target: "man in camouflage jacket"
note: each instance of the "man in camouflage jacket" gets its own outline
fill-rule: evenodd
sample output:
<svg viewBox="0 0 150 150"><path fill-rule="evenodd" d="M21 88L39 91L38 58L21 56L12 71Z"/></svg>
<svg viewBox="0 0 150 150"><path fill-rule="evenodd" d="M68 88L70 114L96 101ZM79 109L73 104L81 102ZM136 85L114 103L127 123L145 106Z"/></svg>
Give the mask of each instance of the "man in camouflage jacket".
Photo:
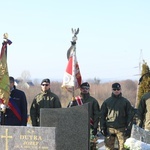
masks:
<svg viewBox="0 0 150 150"><path fill-rule="evenodd" d="M115 83L113 84L112 85L112 93L111 97L110 97L104 101L101 107L100 120L100 126L102 134L105 136L105 144L106 150L114 150L115 138L117 138L119 145L118 143L119 150L124 150L124 143L126 139L127 138L125 137L130 135L130 132L131 124L133 117L132 107L130 103L126 98L122 97L121 89L121 85L119 83Z"/></svg>
<svg viewBox="0 0 150 150"><path fill-rule="evenodd" d="M31 119L32 123L32 126L39 126L40 124L40 109L43 108L61 108L61 104L59 98L56 94L52 93L50 89L50 80L48 79L43 79L41 83L41 92L37 95L35 97L31 105L30 112Z"/></svg>

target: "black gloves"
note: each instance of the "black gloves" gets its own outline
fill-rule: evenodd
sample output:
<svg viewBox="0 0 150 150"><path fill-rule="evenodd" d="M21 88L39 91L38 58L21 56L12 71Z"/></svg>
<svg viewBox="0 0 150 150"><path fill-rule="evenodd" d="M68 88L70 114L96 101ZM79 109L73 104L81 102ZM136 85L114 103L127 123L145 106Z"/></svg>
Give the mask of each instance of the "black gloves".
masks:
<svg viewBox="0 0 150 150"><path fill-rule="evenodd" d="M72 100L74 101L71 101L67 107L72 107L77 105L77 104L76 100Z"/></svg>
<svg viewBox="0 0 150 150"><path fill-rule="evenodd" d="M101 133L103 136L107 136L108 134L107 129L105 128L101 128Z"/></svg>
<svg viewBox="0 0 150 150"><path fill-rule="evenodd" d="M97 135L97 128L94 128L92 132L92 133L94 136Z"/></svg>
<svg viewBox="0 0 150 150"><path fill-rule="evenodd" d="M125 131L125 135L126 137L130 137L131 133L131 130L130 129L126 129Z"/></svg>

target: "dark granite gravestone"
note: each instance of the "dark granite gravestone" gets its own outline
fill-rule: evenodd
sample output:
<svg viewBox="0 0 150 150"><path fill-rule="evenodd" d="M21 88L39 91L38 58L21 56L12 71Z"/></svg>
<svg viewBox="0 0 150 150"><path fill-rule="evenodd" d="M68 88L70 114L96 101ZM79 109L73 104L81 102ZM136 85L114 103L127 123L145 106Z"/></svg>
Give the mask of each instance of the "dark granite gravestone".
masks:
<svg viewBox="0 0 150 150"><path fill-rule="evenodd" d="M89 115L89 104L85 104L81 106L76 106L69 108L51 108L41 109L40 112L40 126L47 127L56 127L56 149L59 150L89 150L89 138L90 134Z"/></svg>
<svg viewBox="0 0 150 150"><path fill-rule="evenodd" d="M56 128L54 127L50 128L46 127L41 128L39 127L34 127L16 126L0 126L0 150L56 150L55 139L55 134Z"/></svg>
<svg viewBox="0 0 150 150"><path fill-rule="evenodd" d="M147 131L135 125L132 126L131 137L137 140L141 141L145 143L150 144L150 131Z"/></svg>

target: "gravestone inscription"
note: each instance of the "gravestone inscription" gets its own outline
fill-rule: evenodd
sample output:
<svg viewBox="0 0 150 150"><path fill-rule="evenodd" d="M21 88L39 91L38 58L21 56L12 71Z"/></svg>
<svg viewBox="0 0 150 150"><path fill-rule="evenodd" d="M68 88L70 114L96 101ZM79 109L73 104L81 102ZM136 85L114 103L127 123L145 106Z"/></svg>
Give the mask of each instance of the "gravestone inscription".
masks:
<svg viewBox="0 0 150 150"><path fill-rule="evenodd" d="M56 128L54 127L50 128L44 127L43 128L39 127L34 127L16 126L0 126L0 150L56 150L55 139L55 134Z"/></svg>

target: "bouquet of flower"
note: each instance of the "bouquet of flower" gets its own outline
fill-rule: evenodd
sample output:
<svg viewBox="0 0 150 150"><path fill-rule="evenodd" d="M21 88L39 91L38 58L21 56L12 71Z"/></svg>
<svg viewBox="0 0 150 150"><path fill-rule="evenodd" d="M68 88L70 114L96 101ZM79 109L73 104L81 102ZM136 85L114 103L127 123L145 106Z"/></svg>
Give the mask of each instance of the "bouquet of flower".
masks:
<svg viewBox="0 0 150 150"><path fill-rule="evenodd" d="M124 146L126 149L127 150L150 150L150 144L145 143L141 141L137 140L133 138L128 138L124 144Z"/></svg>

